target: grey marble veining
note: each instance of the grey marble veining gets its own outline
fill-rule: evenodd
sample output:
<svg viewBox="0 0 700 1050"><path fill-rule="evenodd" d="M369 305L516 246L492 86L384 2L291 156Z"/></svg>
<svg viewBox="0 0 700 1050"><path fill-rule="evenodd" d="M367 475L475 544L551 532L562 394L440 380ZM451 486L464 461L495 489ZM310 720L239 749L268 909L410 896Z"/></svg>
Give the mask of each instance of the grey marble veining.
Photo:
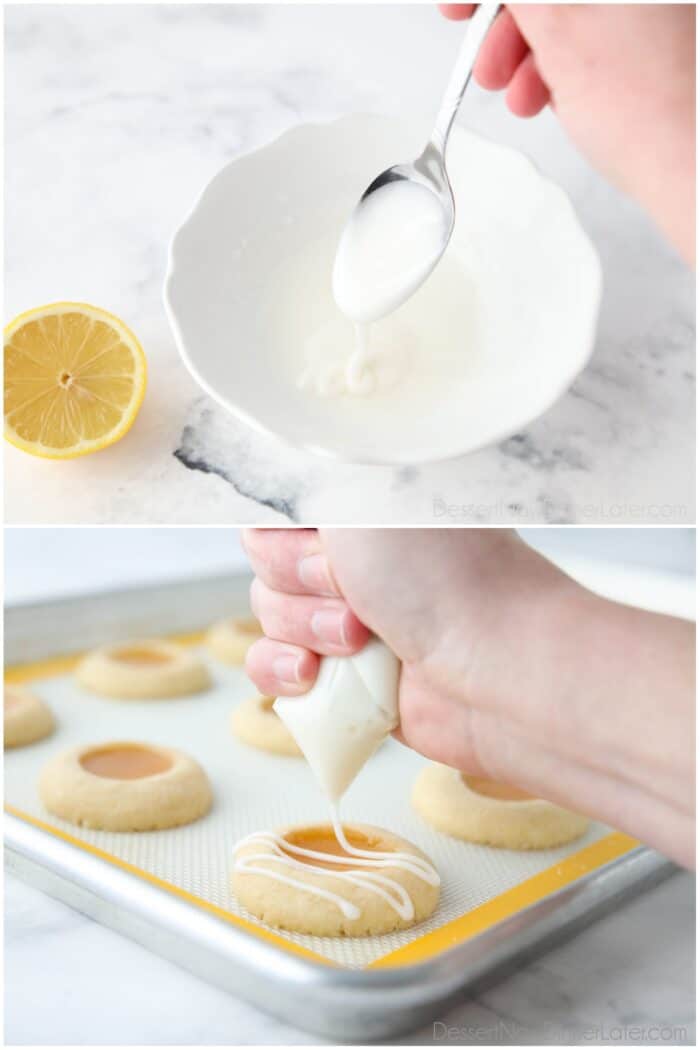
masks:
<svg viewBox="0 0 700 1050"><path fill-rule="evenodd" d="M471 88L460 119L487 135L521 148L568 191L603 260L605 288L598 342L592 362L568 393L536 423L500 444L465 457L410 470L338 465L279 445L236 422L201 393L180 362L160 299L169 239L210 177L227 161L302 121L331 118L358 110L394 113L426 112L435 106L462 30L440 18L431 6L40 5L6 7L6 303L9 316L40 302L72 298L96 302L119 314L135 329L149 357L150 384L136 427L123 442L93 457L59 464L33 460L13 448L6 449L6 517L9 522L190 523L344 522L431 523L686 523L694 521L694 279L635 206L607 185L577 154L550 113L528 122L509 116L500 98Z"/></svg>

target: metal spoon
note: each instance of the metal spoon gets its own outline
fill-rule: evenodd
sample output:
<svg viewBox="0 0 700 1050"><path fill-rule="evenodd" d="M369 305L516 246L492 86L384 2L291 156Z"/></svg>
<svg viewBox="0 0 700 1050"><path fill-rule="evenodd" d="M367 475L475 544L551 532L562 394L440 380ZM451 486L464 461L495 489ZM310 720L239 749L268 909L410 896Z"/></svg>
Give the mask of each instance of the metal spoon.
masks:
<svg viewBox="0 0 700 1050"><path fill-rule="evenodd" d="M363 194L351 215L340 242L339 256L349 241L354 229L363 228L361 220L371 198L381 189L391 183L410 182L430 191L437 199L440 211L442 244L425 259L425 265L412 268L410 275L401 285L402 290L394 305L394 309L411 296L430 274L446 249L454 227L455 217L454 197L446 169L445 154L449 135L458 109L470 80L478 53L492 25L503 5L499 3L481 3L471 18L460 51L445 92L430 139L422 154L414 162L395 165L385 170L372 181ZM387 312L378 305L376 309L371 305L363 315L353 314L345 308L336 291L336 298L341 306L354 320L364 322L376 319ZM371 206L377 208L379 202L375 196ZM383 245L377 244L377 251L381 252ZM336 258L336 272L339 268L339 258Z"/></svg>

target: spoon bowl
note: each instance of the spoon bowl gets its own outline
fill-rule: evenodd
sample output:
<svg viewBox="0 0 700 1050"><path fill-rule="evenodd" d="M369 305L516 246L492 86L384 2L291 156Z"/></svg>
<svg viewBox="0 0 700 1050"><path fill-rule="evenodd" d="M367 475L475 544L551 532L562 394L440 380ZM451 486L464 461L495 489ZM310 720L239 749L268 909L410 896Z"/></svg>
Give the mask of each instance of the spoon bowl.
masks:
<svg viewBox="0 0 700 1050"><path fill-rule="evenodd" d="M455 217L454 199L442 159L432 143L414 163L395 165L386 169L367 187L343 231L336 255L333 273L333 289L336 302L343 313L357 324L365 324L375 321L400 307L423 284L445 252L454 227Z"/></svg>
<svg viewBox="0 0 700 1050"><path fill-rule="evenodd" d="M364 324L378 320L397 309L412 296L433 270L446 250L455 225L455 200L446 169L445 154L454 119L471 76L478 53L502 5L497 3L482 3L471 19L437 116L429 144L415 161L385 168L366 188L354 210L340 240L334 268L333 289L338 307L355 323Z"/></svg>
<svg viewBox="0 0 700 1050"><path fill-rule="evenodd" d="M433 143L429 142L422 154L415 161L395 165L386 169L372 181L362 195L358 204L358 209L373 192L390 183L405 180L419 185L431 191L438 197L445 214L445 224L448 231L447 241L454 227L455 217L455 203L454 196L447 173L444 157Z"/></svg>

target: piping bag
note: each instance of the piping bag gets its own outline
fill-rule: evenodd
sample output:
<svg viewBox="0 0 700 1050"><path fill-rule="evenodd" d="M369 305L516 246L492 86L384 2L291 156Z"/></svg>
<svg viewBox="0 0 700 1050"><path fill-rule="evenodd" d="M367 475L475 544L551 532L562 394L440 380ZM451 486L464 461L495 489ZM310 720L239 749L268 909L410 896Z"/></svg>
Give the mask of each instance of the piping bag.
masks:
<svg viewBox="0 0 700 1050"><path fill-rule="evenodd" d="M399 725L398 694L400 662L393 652L379 639L373 637L357 655L349 657L323 657L315 685L304 695L294 698L277 697L273 708L298 744L324 792L334 804L340 799L360 770L390 732Z"/></svg>

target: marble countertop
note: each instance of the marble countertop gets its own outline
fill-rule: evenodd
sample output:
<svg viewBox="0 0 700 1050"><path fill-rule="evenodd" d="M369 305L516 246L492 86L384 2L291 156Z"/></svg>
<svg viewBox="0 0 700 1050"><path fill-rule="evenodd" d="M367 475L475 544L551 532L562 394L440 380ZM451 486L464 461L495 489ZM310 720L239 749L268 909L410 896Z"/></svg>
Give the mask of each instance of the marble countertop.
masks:
<svg viewBox="0 0 700 1050"><path fill-rule="evenodd" d="M15 876L5 876L5 1040L8 1045L194 1045L310 1045L324 1042L266 1015L19 881ZM520 969L517 973L458 1005L426 1027L400 1039L400 1044L547 1044L560 1045L635 1042L675 1045L695 1043L695 1004L694 879L681 872L592 925L572 940ZM442 1025L455 1029L448 1036Z"/></svg>
<svg viewBox="0 0 700 1050"><path fill-rule="evenodd" d="M225 163L302 121L331 119L353 111L423 112L439 98L462 33L428 6L163 5L12 5L6 9L6 304L8 315L57 298L93 301L122 316L138 335L148 354L151 381L141 414L128 438L98 455L64 463L35 460L10 447L6 451L6 520L11 523L336 523L371 519L377 523L691 523L694 519L694 280L637 208L598 177L577 154L549 112L527 123L508 115L501 98L471 88L460 119L490 136L523 149L541 169L567 189L603 260L605 289L597 349L591 363L566 395L534 425L495 446L450 462L400 469L333 464L285 447L237 422L203 394L181 364L160 299L169 239L206 183Z"/></svg>

